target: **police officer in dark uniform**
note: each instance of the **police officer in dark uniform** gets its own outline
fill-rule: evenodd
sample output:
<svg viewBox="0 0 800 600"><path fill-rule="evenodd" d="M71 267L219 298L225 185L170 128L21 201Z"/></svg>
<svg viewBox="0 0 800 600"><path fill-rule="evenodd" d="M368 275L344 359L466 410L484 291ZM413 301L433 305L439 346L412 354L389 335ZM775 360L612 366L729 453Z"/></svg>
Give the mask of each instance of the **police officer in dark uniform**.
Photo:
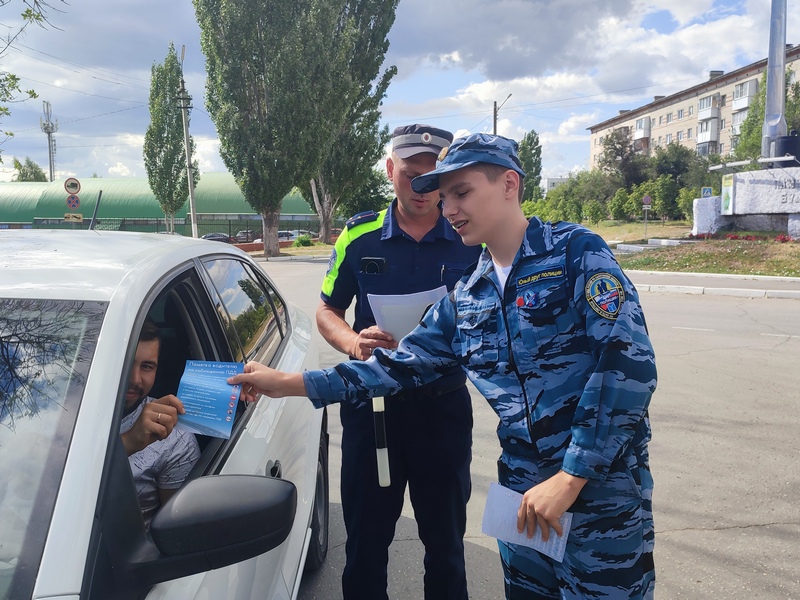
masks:
<svg viewBox="0 0 800 600"><path fill-rule="evenodd" d="M356 405L342 404L340 412L343 427L341 493L347 535L346 564L342 579L344 599L386 600L388 551L403 504L407 483L420 537L425 547L425 596L426 600L467 599L463 538L466 526L466 505L470 495L472 408L463 372L458 369L444 371L436 382L385 398L385 422L391 478L390 487L378 486L375 432L371 400ZM444 285L451 291L466 267L478 260L481 247L466 247L440 212L438 194L416 194L411 188L411 179L434 169L438 153L454 139L449 132L426 125L415 124L394 129L391 157L385 163L396 197L387 210L362 213L351 218L336 243L324 282L316 318L319 331L332 346L356 359L366 360L376 347L395 348L398 341L378 329L366 295L370 294L391 295L427 291ZM352 327L345 321L345 312L355 297L355 321Z"/></svg>

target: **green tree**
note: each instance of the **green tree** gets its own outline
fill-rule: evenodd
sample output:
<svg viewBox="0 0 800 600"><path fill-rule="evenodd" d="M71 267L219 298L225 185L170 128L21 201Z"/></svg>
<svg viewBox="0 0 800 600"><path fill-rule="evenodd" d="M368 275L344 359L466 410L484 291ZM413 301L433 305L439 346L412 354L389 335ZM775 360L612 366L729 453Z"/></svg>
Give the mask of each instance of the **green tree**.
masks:
<svg viewBox="0 0 800 600"><path fill-rule="evenodd" d="M345 13L351 16L354 32L349 53L349 73L353 83L353 96L344 119L328 154L316 172L310 177L309 186L312 206L320 217L320 240L329 244L331 224L341 201L366 184L372 175L373 167L382 156L390 135L387 127L379 128L380 108L389 84L396 72L396 67L391 66L378 76L388 45L387 35L394 21L398 0L350 0L345 3Z"/></svg>
<svg viewBox="0 0 800 600"><path fill-rule="evenodd" d="M29 25L34 24L44 27L51 26L48 17L48 10L58 10L44 0L25 0L14 2L14 0L0 0L0 8L14 4L25 6L20 15L22 19L22 24L18 29L4 28L5 32L0 39L0 61L15 41ZM8 104L19 100L21 95L23 100L39 97L33 89L22 90L20 79L17 75L4 71L0 75L0 122L6 117L10 115ZM0 135L4 136L4 140L13 136L13 132L3 131ZM66 4L65 0L60 1Z"/></svg>
<svg viewBox="0 0 800 600"><path fill-rule="evenodd" d="M42 168L29 157L26 157L23 164L16 158L13 159L13 166L17 173L11 177L14 182L48 182L48 177Z"/></svg>
<svg viewBox="0 0 800 600"><path fill-rule="evenodd" d="M151 83L149 101L151 121L145 133L143 152L146 171L150 187L165 214L165 220L168 231L174 231L174 214L184 206L189 196L189 189L182 113L176 98L181 87L181 66L174 45L170 42L167 55L163 64L153 64L151 71ZM195 184L199 179L199 170L196 160L192 164L193 177ZM194 142L190 136L190 151L194 155Z"/></svg>
<svg viewBox="0 0 800 600"><path fill-rule="evenodd" d="M355 92L349 71L354 27L352 18L343 10L346 3L340 0L193 0L201 33L201 43L206 59L207 78L206 101L220 139L220 153L249 205L263 216L265 255L277 255L279 250L277 233L282 200L295 184L308 180L307 175L316 172L341 128Z"/></svg>
<svg viewBox="0 0 800 600"><path fill-rule="evenodd" d="M761 150L766 99L766 71L760 80L759 91L749 106L747 116L740 126L740 133L734 153L736 160L745 160L757 158L761 155ZM795 130L800 130L800 82L796 81L792 83L793 78L791 69L787 69L786 78L786 92L784 116L786 120L788 131Z"/></svg>
<svg viewBox="0 0 800 600"><path fill-rule="evenodd" d="M540 185L541 181L541 156L542 150L538 134L535 130L531 129L523 138L519 145L519 157L522 168L526 175L524 182L524 190L523 201L536 201L541 199L543 195Z"/></svg>
<svg viewBox="0 0 800 600"><path fill-rule="evenodd" d="M386 173L382 168L372 168L368 177L354 193L341 201L338 208L338 215L345 219L358 213L370 210L379 211L388 206L392 200L393 189L387 178Z"/></svg>
<svg viewBox="0 0 800 600"><path fill-rule="evenodd" d="M612 218L618 220L630 220L630 213L626 210L629 202L629 195L625 188L620 187L608 203L608 209Z"/></svg>
<svg viewBox="0 0 800 600"><path fill-rule="evenodd" d="M598 165L601 170L618 181L618 183L628 189L647 180L649 176L649 166L647 157L636 152L632 143L627 129L617 129L605 137L602 142L603 150L598 159Z"/></svg>

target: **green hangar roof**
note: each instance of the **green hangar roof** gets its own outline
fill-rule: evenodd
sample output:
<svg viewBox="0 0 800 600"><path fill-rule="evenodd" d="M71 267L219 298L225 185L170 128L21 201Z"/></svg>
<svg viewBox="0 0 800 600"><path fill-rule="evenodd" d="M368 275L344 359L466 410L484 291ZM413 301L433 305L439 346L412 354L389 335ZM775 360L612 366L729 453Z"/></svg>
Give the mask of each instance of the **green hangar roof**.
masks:
<svg viewBox="0 0 800 600"><path fill-rule="evenodd" d="M32 223L35 218L46 219L63 218L66 213L80 213L87 218L91 216L101 189L102 195L98 217L102 219L154 219L163 218L164 214L153 194L146 179L122 179L88 178L80 181L77 208L71 208L67 202L69 195L65 190L63 180L45 183L0 182L0 223ZM195 202L198 215L222 218L241 215L256 215L255 211L250 207L230 173L203 173L196 185ZM283 199L281 215L313 215L314 213L299 193L292 192ZM176 214L177 219L186 217L189 211L189 200Z"/></svg>

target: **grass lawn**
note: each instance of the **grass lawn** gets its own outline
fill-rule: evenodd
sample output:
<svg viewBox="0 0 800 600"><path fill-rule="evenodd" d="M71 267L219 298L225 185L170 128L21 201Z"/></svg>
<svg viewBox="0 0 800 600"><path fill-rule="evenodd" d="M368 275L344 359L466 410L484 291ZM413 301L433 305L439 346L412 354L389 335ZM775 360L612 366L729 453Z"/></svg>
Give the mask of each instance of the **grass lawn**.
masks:
<svg viewBox="0 0 800 600"><path fill-rule="evenodd" d="M778 232L738 232L739 237L752 233L759 237L767 236L768 240L719 239L695 241L677 246L667 246L652 250L617 256L624 269L662 271L783 276L800 277L800 242L784 243L773 241ZM686 222L648 222L646 233L643 222L628 223L624 222L608 221L589 227L613 246L617 243L645 243L649 238L689 239L692 224ZM316 244L312 246L281 248L281 256L328 256L332 249L332 245Z"/></svg>

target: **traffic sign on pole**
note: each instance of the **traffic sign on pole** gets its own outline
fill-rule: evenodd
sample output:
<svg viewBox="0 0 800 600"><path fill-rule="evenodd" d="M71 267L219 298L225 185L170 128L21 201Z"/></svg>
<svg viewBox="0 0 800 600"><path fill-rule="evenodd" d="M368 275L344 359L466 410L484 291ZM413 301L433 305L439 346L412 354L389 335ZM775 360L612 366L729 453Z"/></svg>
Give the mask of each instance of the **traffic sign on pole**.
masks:
<svg viewBox="0 0 800 600"><path fill-rule="evenodd" d="M74 194L67 196L66 202L69 209L75 210L79 208L80 204L80 200L78 196Z"/></svg>
<svg viewBox="0 0 800 600"><path fill-rule="evenodd" d="M652 202L652 198L648 195L645 195L642 200L642 201L645 206L649 206Z"/></svg>
<svg viewBox="0 0 800 600"><path fill-rule="evenodd" d="M66 191L71 195L79 194L81 187L80 183L77 178L71 177L66 180L64 186Z"/></svg>
<svg viewBox="0 0 800 600"><path fill-rule="evenodd" d="M701 197L704 198L708 198L712 197L712 193L713 193L712 187L702 187L701 190Z"/></svg>

